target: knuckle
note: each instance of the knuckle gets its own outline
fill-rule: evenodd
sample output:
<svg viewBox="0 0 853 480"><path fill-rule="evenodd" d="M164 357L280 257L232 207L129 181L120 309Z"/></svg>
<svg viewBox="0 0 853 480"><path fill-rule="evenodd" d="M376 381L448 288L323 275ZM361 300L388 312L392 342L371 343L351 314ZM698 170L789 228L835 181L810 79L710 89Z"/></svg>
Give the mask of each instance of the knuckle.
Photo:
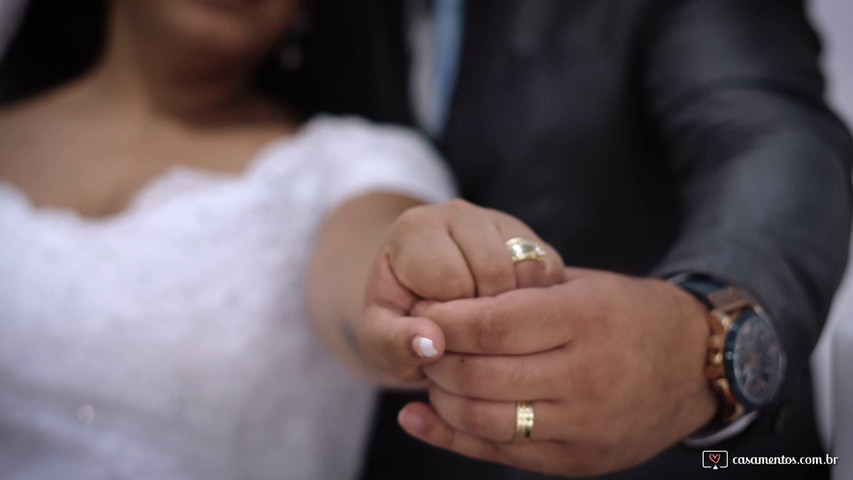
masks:
<svg viewBox="0 0 853 480"><path fill-rule="evenodd" d="M479 265L474 273L478 283L479 290L483 290L483 287L490 287L491 290L506 285L514 278L514 271L497 262Z"/></svg>
<svg viewBox="0 0 853 480"><path fill-rule="evenodd" d="M442 285L443 297L437 300L447 300L461 298L471 298L475 296L475 285L470 276L454 267L447 264L436 280L436 285Z"/></svg>
<svg viewBox="0 0 853 480"><path fill-rule="evenodd" d="M426 205L421 205L407 209L397 217L392 227L393 232L408 232L415 228L419 228L433 221L437 216L434 206Z"/></svg>
<svg viewBox="0 0 853 480"><path fill-rule="evenodd" d="M435 284L435 280L431 271L421 268L417 257L413 257L409 255L402 255L393 261L392 266L396 279L406 288L420 296L428 295Z"/></svg>
<svg viewBox="0 0 853 480"><path fill-rule="evenodd" d="M404 286L423 298L433 300L448 300L473 296L474 284L468 273L460 269L446 258L432 256L410 251L402 253L396 258L392 259L392 265L396 276Z"/></svg>
<svg viewBox="0 0 853 480"><path fill-rule="evenodd" d="M392 230L395 232L406 229L406 228L419 223L418 220L423 214L423 206L417 206L408 209L401 213L393 223Z"/></svg>

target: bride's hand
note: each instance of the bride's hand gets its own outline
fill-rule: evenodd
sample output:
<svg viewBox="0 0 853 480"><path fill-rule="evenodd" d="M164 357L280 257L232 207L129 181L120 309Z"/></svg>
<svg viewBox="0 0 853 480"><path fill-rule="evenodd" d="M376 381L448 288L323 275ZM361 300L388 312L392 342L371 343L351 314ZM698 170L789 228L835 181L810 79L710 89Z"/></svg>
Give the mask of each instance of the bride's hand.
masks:
<svg viewBox="0 0 853 480"><path fill-rule="evenodd" d="M362 356L375 367L400 380L416 380L424 378L420 366L439 358L444 353L445 339L440 328L427 318L409 316L416 302L424 300L440 301L497 295L516 288L551 285L562 281L563 263L559 254L541 239L526 225L514 217L494 210L482 208L461 200L455 200L439 205L414 207L406 211L394 223L368 278L364 320L359 333ZM525 253L513 256L507 241L522 238L519 246Z"/></svg>

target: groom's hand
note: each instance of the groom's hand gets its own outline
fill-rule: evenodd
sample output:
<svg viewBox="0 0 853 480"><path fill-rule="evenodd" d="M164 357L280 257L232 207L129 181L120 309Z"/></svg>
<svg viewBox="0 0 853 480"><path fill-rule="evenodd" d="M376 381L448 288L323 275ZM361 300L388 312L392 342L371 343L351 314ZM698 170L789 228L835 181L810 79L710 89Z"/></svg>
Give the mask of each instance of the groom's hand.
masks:
<svg viewBox="0 0 853 480"><path fill-rule="evenodd" d="M445 334L447 351L441 359L423 367L430 382L430 404L414 403L406 406L399 415L404 430L428 443L468 456L551 474L585 477L637 466L707 423L713 416L717 405L704 377L707 337L706 310L695 298L667 282L590 270L566 269L567 282L550 287L511 291L493 298L466 299L444 303L420 303L412 314L433 320ZM533 402L534 420L530 438L514 441L517 401Z"/></svg>
<svg viewBox="0 0 853 480"><path fill-rule="evenodd" d="M455 200L441 205L414 207L402 214L392 227L385 244L378 256L368 283L364 323L360 333L360 343L363 355L370 363L397 378L405 380L423 379L422 365L440 357L445 347L445 333L430 319L409 315L416 302L425 299L440 301L479 297L492 297L520 287L551 285L562 280L563 264L559 254L523 223L510 215L476 206L461 200ZM543 249L545 253L538 259L515 262L506 245L507 239L524 236Z"/></svg>

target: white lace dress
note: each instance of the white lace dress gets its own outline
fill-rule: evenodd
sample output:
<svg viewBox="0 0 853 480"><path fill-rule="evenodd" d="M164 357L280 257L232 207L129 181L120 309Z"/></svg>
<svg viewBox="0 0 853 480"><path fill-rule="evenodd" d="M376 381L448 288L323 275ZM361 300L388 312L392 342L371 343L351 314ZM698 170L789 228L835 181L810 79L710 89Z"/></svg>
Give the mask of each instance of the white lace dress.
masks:
<svg viewBox="0 0 853 480"><path fill-rule="evenodd" d="M442 201L453 195L449 176L435 154L419 137L402 129L374 126L358 119L321 116L310 121L296 136L270 144L240 177L176 168L147 186L124 213L103 219L84 219L70 211L34 208L20 191L0 182L0 477L6 480L195 479L342 480L355 477L363 450L373 399L373 389L350 376L315 337L303 303L306 265L322 218L342 202L372 190L401 192L428 201Z"/></svg>

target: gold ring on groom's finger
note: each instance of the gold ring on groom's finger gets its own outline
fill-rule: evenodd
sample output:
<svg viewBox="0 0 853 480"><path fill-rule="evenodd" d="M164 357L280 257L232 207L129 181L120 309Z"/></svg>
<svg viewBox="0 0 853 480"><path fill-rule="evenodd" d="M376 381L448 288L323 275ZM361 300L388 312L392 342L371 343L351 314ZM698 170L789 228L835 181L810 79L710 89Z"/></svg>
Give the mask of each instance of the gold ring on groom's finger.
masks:
<svg viewBox="0 0 853 480"><path fill-rule="evenodd" d="M525 237L514 237L506 241L506 246L510 253L514 264L522 261L531 260L536 260L545 267L545 262L543 258L546 254L546 251L535 242Z"/></svg>
<svg viewBox="0 0 853 480"><path fill-rule="evenodd" d="M514 440L517 441L527 439L529 439L534 425L534 412L532 403L527 401L518 401L516 404L516 414L515 433Z"/></svg>

